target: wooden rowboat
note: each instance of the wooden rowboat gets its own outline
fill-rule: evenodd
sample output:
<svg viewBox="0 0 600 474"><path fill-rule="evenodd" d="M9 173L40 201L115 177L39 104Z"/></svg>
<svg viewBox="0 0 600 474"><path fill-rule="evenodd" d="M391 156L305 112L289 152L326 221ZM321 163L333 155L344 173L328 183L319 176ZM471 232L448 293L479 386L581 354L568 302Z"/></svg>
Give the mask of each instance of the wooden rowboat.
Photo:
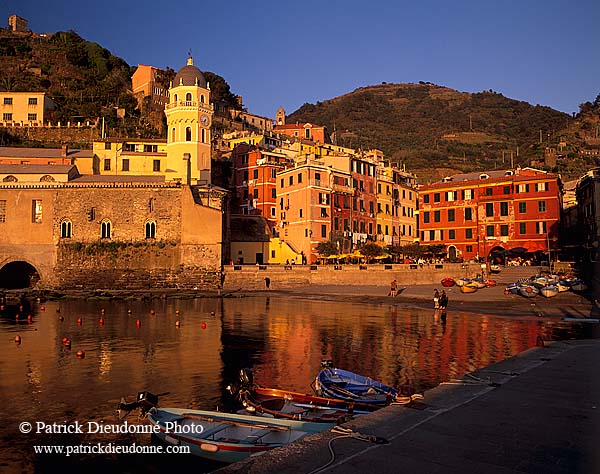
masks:
<svg viewBox="0 0 600 474"><path fill-rule="evenodd" d="M532 285L524 285L519 288L519 294L522 296L529 298L534 297L538 294L539 294L539 289Z"/></svg>
<svg viewBox="0 0 600 474"><path fill-rule="evenodd" d="M547 298L553 297L557 295L558 295L559 291L557 286L553 285L549 285L540 289L539 291L541 295Z"/></svg>
<svg viewBox="0 0 600 474"><path fill-rule="evenodd" d="M447 287L451 287L455 285L455 281L454 279L450 277L445 277L447 278L443 278L441 281L442 286Z"/></svg>
<svg viewBox="0 0 600 474"><path fill-rule="evenodd" d="M233 463L254 455L288 444L310 434L319 432L334 427L336 423L319 423L218 412L172 408L154 408L147 413L147 419L157 430L156 436L164 442L179 446L187 446L192 454L218 462Z"/></svg>

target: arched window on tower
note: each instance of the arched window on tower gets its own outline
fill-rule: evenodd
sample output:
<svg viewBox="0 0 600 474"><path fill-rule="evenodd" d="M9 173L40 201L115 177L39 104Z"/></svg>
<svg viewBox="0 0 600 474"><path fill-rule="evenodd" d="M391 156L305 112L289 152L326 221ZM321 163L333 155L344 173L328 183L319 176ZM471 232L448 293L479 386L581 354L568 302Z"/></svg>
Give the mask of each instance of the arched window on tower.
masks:
<svg viewBox="0 0 600 474"><path fill-rule="evenodd" d="M176 94L174 94L174 103L177 104L178 99L178 95Z"/></svg>
<svg viewBox="0 0 600 474"><path fill-rule="evenodd" d="M205 102L205 98L203 94L201 94L200 97L200 102L203 103Z"/></svg>
<svg viewBox="0 0 600 474"><path fill-rule="evenodd" d="M206 131L205 129L201 129L201 141L202 143L206 143Z"/></svg>
<svg viewBox="0 0 600 474"><path fill-rule="evenodd" d="M192 102L192 95L189 91L187 94L186 92L186 103Z"/></svg>
<svg viewBox="0 0 600 474"><path fill-rule="evenodd" d="M111 223L110 220L105 220L101 222L101 238L104 239L111 239L112 235Z"/></svg>
<svg viewBox="0 0 600 474"><path fill-rule="evenodd" d="M186 127L186 141L192 141L192 131L191 127Z"/></svg>
<svg viewBox="0 0 600 474"><path fill-rule="evenodd" d="M176 134L176 129L174 128L172 128L171 135L171 141L174 142L175 142Z"/></svg>
<svg viewBox="0 0 600 474"><path fill-rule="evenodd" d="M69 220L63 220L60 225L60 237L63 238L71 238L72 236L72 222Z"/></svg>
<svg viewBox="0 0 600 474"><path fill-rule="evenodd" d="M156 236L156 222L154 221L147 221L145 225L145 238L148 239L154 239Z"/></svg>

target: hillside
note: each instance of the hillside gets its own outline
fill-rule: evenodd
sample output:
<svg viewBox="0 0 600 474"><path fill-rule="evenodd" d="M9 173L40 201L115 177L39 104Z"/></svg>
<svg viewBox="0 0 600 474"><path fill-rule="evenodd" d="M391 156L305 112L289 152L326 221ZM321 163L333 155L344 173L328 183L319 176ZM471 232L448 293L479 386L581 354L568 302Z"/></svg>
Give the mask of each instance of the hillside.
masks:
<svg viewBox="0 0 600 474"><path fill-rule="evenodd" d="M326 125L338 144L361 149L379 148L393 161L406 164L409 169L417 171L423 183L454 172L509 167L511 162L511 153L515 165L528 166L532 160L543 159L546 146L557 146L568 130L575 131L578 122L567 114L545 107L511 99L490 90L478 93L466 93L429 83L409 84L384 84L360 88L348 94L315 104L305 104L285 119L289 122L310 122ZM577 174L594 160L585 160L574 168L560 161L554 170Z"/></svg>
<svg viewBox="0 0 600 474"><path fill-rule="evenodd" d="M0 91L32 91L45 92L59 105L49 118L55 122L94 120L104 116L106 126L123 136L152 138L160 135L158 128L152 126L143 113L136 109L137 103L131 93L131 77L135 69L100 45L85 40L73 31L59 32L49 35L41 35L34 33L15 33L0 28ZM232 94L226 81L215 73L205 72L206 78L211 82L212 101L222 101L237 107L236 95ZM162 76L166 87L176 72L168 68ZM125 109L125 119L117 117L117 108Z"/></svg>

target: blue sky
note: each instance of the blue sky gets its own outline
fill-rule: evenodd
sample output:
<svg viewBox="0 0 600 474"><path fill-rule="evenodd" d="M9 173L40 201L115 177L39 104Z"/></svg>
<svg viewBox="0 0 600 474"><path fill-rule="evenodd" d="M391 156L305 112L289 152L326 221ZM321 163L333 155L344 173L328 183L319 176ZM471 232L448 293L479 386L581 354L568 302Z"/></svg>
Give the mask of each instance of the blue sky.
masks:
<svg viewBox="0 0 600 474"><path fill-rule="evenodd" d="M507 0L451 1L423 0L416 2L397 0L382 1L328 0L293 2L280 1L192 0L126 2L122 0L84 1L0 0L0 19L15 13L29 20L30 29L40 33L73 29L87 40L95 41L132 65L140 63L177 69L184 65L190 48L198 68L217 73L225 78L250 112L271 117L281 105L289 114L306 102L324 101L366 85L428 81L469 93L491 89L512 98L551 107L568 113L577 111L580 103L595 98L600 92L600 0Z"/></svg>

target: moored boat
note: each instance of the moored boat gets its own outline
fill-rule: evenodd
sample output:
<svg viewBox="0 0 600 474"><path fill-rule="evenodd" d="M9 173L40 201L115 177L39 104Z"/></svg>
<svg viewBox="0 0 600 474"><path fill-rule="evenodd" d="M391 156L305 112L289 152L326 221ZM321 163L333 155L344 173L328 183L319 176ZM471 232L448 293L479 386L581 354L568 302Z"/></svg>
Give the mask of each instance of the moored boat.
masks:
<svg viewBox="0 0 600 474"><path fill-rule="evenodd" d="M413 400L414 390L411 386L403 386L399 388L395 388L384 384L376 380L345 370L332 367L331 361L327 360L322 362L322 368L315 378L315 390L318 395L322 396L354 401L360 403L383 406L393 402L398 403L408 403Z"/></svg>
<svg viewBox="0 0 600 474"><path fill-rule="evenodd" d="M465 284L471 282L471 280L467 278L461 278L459 279L455 279L455 283L458 287L462 287Z"/></svg>
<svg viewBox="0 0 600 474"><path fill-rule="evenodd" d="M469 282L460 287L460 291L463 293L472 293L476 292L479 288L478 284L474 282Z"/></svg>
<svg viewBox="0 0 600 474"><path fill-rule="evenodd" d="M485 287L495 287L497 283L496 280L492 279L487 279L483 282L485 283Z"/></svg>
<svg viewBox="0 0 600 474"><path fill-rule="evenodd" d="M530 298L530 297L534 297L539 293L539 289L532 285L524 285L519 287L519 294L522 296Z"/></svg>
<svg viewBox="0 0 600 474"><path fill-rule="evenodd" d="M553 285L548 285L543 287L542 287L539 291L541 295L547 298L553 297L557 295L558 295L559 291L557 286Z"/></svg>
<svg viewBox="0 0 600 474"><path fill-rule="evenodd" d="M476 278L472 279L472 283L475 283L479 289L487 287L486 286L485 281L481 278L477 277L479 278Z"/></svg>
<svg viewBox="0 0 600 474"><path fill-rule="evenodd" d="M565 292L570 290L572 288L568 285L564 283L566 282L560 281L559 281L556 286L557 286L559 292Z"/></svg>
<svg viewBox="0 0 600 474"><path fill-rule="evenodd" d="M443 278L441 281L442 286L447 287L451 287L455 285L455 281L454 279L450 277L445 277L447 278Z"/></svg>
<svg viewBox="0 0 600 474"><path fill-rule="evenodd" d="M157 428L156 436L164 442L175 445L189 447L192 454L218 462L231 463L240 461L252 455L260 454L266 451L289 444L305 436L332 428L336 423L315 423L304 421L270 418L256 416L197 410L172 408L154 408L150 409L147 415L148 421Z"/></svg>

